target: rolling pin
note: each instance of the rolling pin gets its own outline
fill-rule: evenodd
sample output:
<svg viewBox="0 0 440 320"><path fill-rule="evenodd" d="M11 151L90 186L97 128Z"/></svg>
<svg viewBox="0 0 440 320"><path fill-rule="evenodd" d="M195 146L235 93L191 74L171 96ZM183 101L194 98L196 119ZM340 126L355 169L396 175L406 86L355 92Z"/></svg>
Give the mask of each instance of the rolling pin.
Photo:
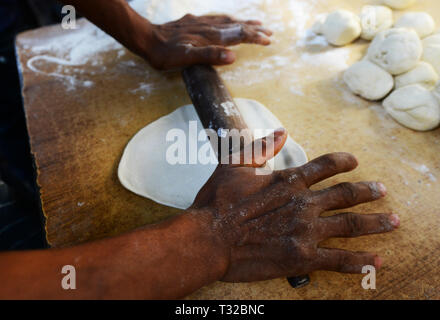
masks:
<svg viewBox="0 0 440 320"><path fill-rule="evenodd" d="M207 65L194 65L183 69L182 74L187 90L201 122L205 129L212 129L218 133L219 139L218 143L222 138L220 133L226 129L235 129L240 130L248 128L239 110L222 80L215 69L211 66ZM307 285L310 281L309 275L294 277L288 278L288 282L292 287L297 288ZM228 103L228 109L221 107L223 103ZM221 159L220 149L218 152L218 159ZM220 142L216 145L220 147ZM230 148L228 152L233 152Z"/></svg>
<svg viewBox="0 0 440 320"><path fill-rule="evenodd" d="M221 145L222 134L223 130L229 130L236 129L238 130L249 129L243 118L239 110L222 80L214 68L207 65L195 65L184 69L182 74L187 90L204 128L214 130L217 134L219 138L217 146ZM249 141L253 141L253 137L249 135L251 131L243 132L248 135ZM218 157L219 161L221 157L220 148L217 148ZM233 151L232 148L228 148L230 153Z"/></svg>

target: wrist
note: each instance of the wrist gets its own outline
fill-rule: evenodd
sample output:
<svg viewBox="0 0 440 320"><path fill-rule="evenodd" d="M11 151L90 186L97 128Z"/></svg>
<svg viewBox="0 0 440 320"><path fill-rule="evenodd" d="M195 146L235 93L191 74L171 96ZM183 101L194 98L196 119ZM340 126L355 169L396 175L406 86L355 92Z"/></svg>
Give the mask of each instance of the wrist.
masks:
<svg viewBox="0 0 440 320"><path fill-rule="evenodd" d="M127 45L126 45L131 51L145 59L149 59L150 53L153 46L152 42L154 38L153 33L154 25L133 10L131 13L130 22L130 26L127 31L128 33L127 39L129 39Z"/></svg>
<svg viewBox="0 0 440 320"><path fill-rule="evenodd" d="M209 210L199 209L188 209L181 217L188 220L194 227L195 233L197 234L199 243L204 248L200 251L209 254L209 258L206 263L211 264L210 268L215 274L215 280L220 280L226 273L228 269L230 261L230 246L223 236L220 232L219 228L216 228L214 215Z"/></svg>

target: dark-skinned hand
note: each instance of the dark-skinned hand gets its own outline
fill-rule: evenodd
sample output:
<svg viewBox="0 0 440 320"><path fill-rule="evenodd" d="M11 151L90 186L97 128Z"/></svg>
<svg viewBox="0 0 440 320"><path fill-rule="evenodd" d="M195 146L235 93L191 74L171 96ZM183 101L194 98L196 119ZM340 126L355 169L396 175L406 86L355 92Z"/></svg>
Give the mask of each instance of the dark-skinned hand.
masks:
<svg viewBox="0 0 440 320"><path fill-rule="evenodd" d="M143 51L147 54L145 57L154 68L162 70L173 69L180 67L196 64L223 65L230 64L235 61L235 53L225 47L245 43L264 45L269 45L270 41L268 37L272 35L272 32L261 26L261 22L255 20L243 21L237 20L225 15L196 16L189 14L178 20L160 25L151 25L150 35L146 41L147 49Z"/></svg>
<svg viewBox="0 0 440 320"><path fill-rule="evenodd" d="M354 252L319 246L321 241L334 237L354 237L392 231L401 224L397 215L388 213L368 214L361 214L346 212L323 218L321 214L329 210L347 209L360 204L380 199L386 195L386 190L383 184L376 182L342 183L320 191L311 191L311 186L332 176L355 169L358 163L355 157L347 153L335 153L321 156L300 167L279 171L275 171L268 175L256 175L256 168L249 166L225 165L219 166L213 175L199 193L190 211L200 219L221 245L216 251L222 253L226 265L222 281L239 282L254 281L302 275L317 270L327 270L348 273L361 273L363 265L372 265L379 269L383 261L376 254L365 252ZM275 154L280 151L287 137L285 130L277 130L275 134L274 144Z"/></svg>

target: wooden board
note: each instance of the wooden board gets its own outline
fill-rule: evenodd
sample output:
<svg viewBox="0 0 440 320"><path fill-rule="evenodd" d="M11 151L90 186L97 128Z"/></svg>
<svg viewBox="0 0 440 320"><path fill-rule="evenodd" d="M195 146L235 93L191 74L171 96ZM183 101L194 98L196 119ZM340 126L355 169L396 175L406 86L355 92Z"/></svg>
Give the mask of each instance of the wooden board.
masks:
<svg viewBox="0 0 440 320"><path fill-rule="evenodd" d="M245 284L215 283L196 292L189 298L228 299L404 299L440 299L440 181L440 130L424 133L417 133L400 126L385 114L380 104L367 102L352 95L341 81L341 74L350 64L360 59L368 44L360 40L351 46L337 49L323 45L321 39L304 39L304 35L318 14L342 8L359 12L365 1L317 0L274 1L269 5L250 4L249 12L253 12L276 32L271 47L237 46L238 60L234 65L218 69L234 97L252 98L262 102L280 118L293 137L304 147L310 158L333 151L349 151L357 156L361 165L356 171L328 180L317 188L343 181L380 180L389 188L387 199L354 208L355 212L396 212L401 216L402 227L394 233L351 239L332 239L322 244L348 249L378 252L384 259L384 267L378 274L376 290L365 291L361 286L362 275L348 275L329 272L316 272L311 275L312 284L300 289L292 289L285 279ZM140 226L161 220L179 212L135 195L123 188L118 181L116 171L123 149L131 137L145 125L189 102L183 83L178 73L161 73L153 70L144 62L93 30L87 21L82 21L78 30L65 31L56 26L23 33L17 39L18 58L23 77L23 96L32 150L37 167L48 240L53 247L61 247L126 232ZM440 24L440 2L435 0L424 0L411 9L429 11ZM74 66L41 56L67 59ZM99 51L83 51L91 46Z"/></svg>

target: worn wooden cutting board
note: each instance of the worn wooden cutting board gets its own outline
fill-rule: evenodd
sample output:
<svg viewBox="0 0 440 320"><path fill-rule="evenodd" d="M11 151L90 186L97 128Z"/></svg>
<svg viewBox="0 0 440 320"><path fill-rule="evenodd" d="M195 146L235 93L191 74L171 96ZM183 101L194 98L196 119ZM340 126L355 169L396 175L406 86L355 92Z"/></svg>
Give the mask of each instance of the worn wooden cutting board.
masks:
<svg viewBox="0 0 440 320"><path fill-rule="evenodd" d="M385 113L379 104L367 102L352 95L341 81L341 74L350 64L361 58L368 43L360 41L351 46L337 49L327 46L322 39L304 37L316 16L342 7L357 12L368 1L315 0L269 1L253 1L242 14L261 19L275 31L272 45L266 48L243 45L235 48L239 58L234 65L218 69L233 96L256 99L264 104L278 116L294 138L304 147L310 158L333 151L346 151L357 155L361 166L355 171L326 181L321 187L343 181L380 180L389 188L387 199L354 208L356 212L396 212L401 216L402 227L394 233L351 239L333 239L322 244L355 250L375 251L384 258L384 267L378 274L376 290L365 291L361 286L362 276L322 272L313 272L311 285L300 289L292 289L285 279L245 284L215 283L194 293L191 298L258 299L347 299L440 298L440 159L440 130L424 133L417 133L399 126ZM63 31L60 26L39 29L21 34L17 39L18 58L23 78L23 96L31 145L37 168L43 210L46 217L47 239L53 247L61 247L122 233L146 224L156 222L178 213L175 209L162 206L127 191L118 182L116 169L123 150L130 138L145 125L189 102L180 74L155 72L141 59L126 51L83 19L78 30ZM440 1L424 0L411 9L429 11L440 25Z"/></svg>

